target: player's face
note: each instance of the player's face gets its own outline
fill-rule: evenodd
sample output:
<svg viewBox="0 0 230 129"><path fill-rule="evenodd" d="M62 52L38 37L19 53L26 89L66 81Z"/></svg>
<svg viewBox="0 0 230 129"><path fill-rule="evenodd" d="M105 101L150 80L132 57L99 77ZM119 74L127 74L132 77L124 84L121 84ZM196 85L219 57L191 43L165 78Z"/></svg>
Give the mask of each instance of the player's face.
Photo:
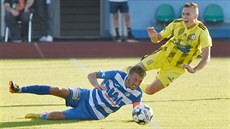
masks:
<svg viewBox="0 0 230 129"><path fill-rule="evenodd" d="M195 26L197 22L198 14L197 14L195 9L191 7L189 8L190 7L186 8L183 8L182 15L182 17L186 27L189 28L191 28Z"/></svg>
<svg viewBox="0 0 230 129"><path fill-rule="evenodd" d="M136 73L132 73L134 74L130 74L127 78L125 83L126 87L132 89L130 90L135 90L138 86L139 88L139 86L143 80L143 78L139 75Z"/></svg>

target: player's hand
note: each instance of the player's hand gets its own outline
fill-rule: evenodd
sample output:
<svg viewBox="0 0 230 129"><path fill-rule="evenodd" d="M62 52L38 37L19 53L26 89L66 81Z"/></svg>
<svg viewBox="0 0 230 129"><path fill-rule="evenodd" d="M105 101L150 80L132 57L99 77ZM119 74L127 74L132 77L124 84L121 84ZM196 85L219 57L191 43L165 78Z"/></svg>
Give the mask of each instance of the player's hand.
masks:
<svg viewBox="0 0 230 129"><path fill-rule="evenodd" d="M156 38L157 34L157 33L154 27L148 27L147 30L148 34L151 39L154 38Z"/></svg>
<svg viewBox="0 0 230 129"><path fill-rule="evenodd" d="M95 87L98 89L101 90L106 90L106 87L102 85L99 85Z"/></svg>
<svg viewBox="0 0 230 129"><path fill-rule="evenodd" d="M190 73L196 73L196 70L187 64L185 64L181 67L184 69L185 69Z"/></svg>

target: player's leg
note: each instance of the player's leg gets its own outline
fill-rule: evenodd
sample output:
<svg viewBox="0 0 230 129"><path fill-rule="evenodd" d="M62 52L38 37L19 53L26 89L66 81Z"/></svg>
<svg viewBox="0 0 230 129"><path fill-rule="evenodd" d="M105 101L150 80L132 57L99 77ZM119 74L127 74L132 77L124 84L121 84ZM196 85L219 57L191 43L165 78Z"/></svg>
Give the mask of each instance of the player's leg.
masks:
<svg viewBox="0 0 230 129"><path fill-rule="evenodd" d="M127 1L125 2L121 2L120 5L120 11L124 17L125 21L126 27L129 28L131 27L130 23L130 19L129 10L128 2Z"/></svg>
<svg viewBox="0 0 230 129"><path fill-rule="evenodd" d="M140 66L142 67L147 71L153 70L156 69L160 69L163 64L164 60L164 55L162 51L156 51L154 52L149 55L145 55L138 64L135 64ZM159 91L164 88L164 84L162 82L159 78L156 78L152 83L148 83L142 82L140 86L140 87L142 90L144 92L151 95L152 94L153 94Z"/></svg>
<svg viewBox="0 0 230 129"><path fill-rule="evenodd" d="M135 65L141 66L146 72L147 70L142 62L140 62Z"/></svg>
<svg viewBox="0 0 230 129"><path fill-rule="evenodd" d="M125 21L127 28L131 29L129 28L131 28L130 17L129 13L128 12L126 13L122 13L125 19Z"/></svg>
<svg viewBox="0 0 230 129"><path fill-rule="evenodd" d="M145 85L140 87L144 90L142 91L150 95L154 94L159 91L170 85L170 84L184 73L184 69L177 67L173 67L169 65L165 65L167 63L164 63L163 69L162 67L161 69L158 73L156 79L150 84L144 84L146 85L142 84Z"/></svg>
<svg viewBox="0 0 230 129"><path fill-rule="evenodd" d="M86 91L78 88L71 88L69 89L57 87L51 87L50 90L50 94L55 96L59 96L60 97L65 98L66 102L66 106L77 107L79 106L80 98L81 95L79 94L83 94L82 96L88 96L84 94L84 91ZM75 115L79 116L78 115L75 110L75 108L71 109L63 111L56 111L47 113L43 113L39 114L31 113L25 115L25 118L35 118L39 119L56 120L73 119L77 118L76 117ZM83 103L85 103L84 101Z"/></svg>
<svg viewBox="0 0 230 129"><path fill-rule="evenodd" d="M110 2L110 14L114 15L113 16L114 22L114 27L115 29L118 28L119 25L118 20L118 14L119 4L116 2Z"/></svg>
<svg viewBox="0 0 230 129"><path fill-rule="evenodd" d="M40 95L52 95L60 97L65 99L66 98L69 96L69 89L65 88L56 87L52 87L47 85L32 85L28 86L20 87L12 81L10 81L9 84L9 91L12 93L28 93Z"/></svg>
<svg viewBox="0 0 230 129"><path fill-rule="evenodd" d="M114 22L114 26L115 30L119 30L118 29L119 23L118 19L119 21L118 17L119 19L118 14L119 13L115 13L113 14ZM115 31L117 32L119 31ZM118 33L118 34L119 34L120 33Z"/></svg>
<svg viewBox="0 0 230 129"><path fill-rule="evenodd" d="M41 114L41 118L43 119L52 120L65 120L66 119L63 111L54 111L56 112L52 112L45 114Z"/></svg>
<svg viewBox="0 0 230 129"><path fill-rule="evenodd" d="M141 84L141 88L144 93L145 91L145 93L150 95L154 94L159 91L163 89L164 89L164 85L162 83L159 79L155 79L151 84L143 83Z"/></svg>
<svg viewBox="0 0 230 129"><path fill-rule="evenodd" d="M130 30L131 26L130 20L129 9L128 2L123 2L120 4L121 8L120 11L124 17L126 26L129 30L128 31Z"/></svg>
<svg viewBox="0 0 230 129"><path fill-rule="evenodd" d="M122 2L121 7L121 13L123 14L125 21L125 22L127 29L127 34L128 38L127 36L128 40L126 41L131 42L137 42L137 40L135 40L135 38L132 33L131 28L131 24L129 10L128 2L126 1L127 2Z"/></svg>
<svg viewBox="0 0 230 129"><path fill-rule="evenodd" d="M138 65L142 67L145 71L149 71L145 68L143 61L142 63L142 60L148 56L150 55L144 55L146 56L142 57L141 61L137 63L136 65ZM120 70L128 74L129 71L132 66L129 66L125 67L122 69Z"/></svg>
<svg viewBox="0 0 230 129"><path fill-rule="evenodd" d="M120 42L121 38L120 40L119 27L119 20L118 13L113 13L112 16L113 14L114 23L115 35L115 39L114 40L118 42Z"/></svg>
<svg viewBox="0 0 230 129"><path fill-rule="evenodd" d="M25 115L25 118L31 118L40 119L55 120L65 120L66 118L63 111L53 111L55 112L43 113L39 114L31 113Z"/></svg>
<svg viewBox="0 0 230 129"><path fill-rule="evenodd" d="M147 94L151 95L163 89L164 87L164 86L161 81L157 78L151 83L150 84L143 81L140 86L140 87L144 93L145 92ZM146 70L146 69L143 63L142 62L138 62L140 63L136 64L140 66Z"/></svg>
<svg viewBox="0 0 230 129"><path fill-rule="evenodd" d="M121 41L119 31L119 16L118 18L119 3L117 2L109 2L110 6L110 14L112 14L113 18L113 23L115 31L115 37L113 37L115 41L120 42Z"/></svg>
<svg viewBox="0 0 230 129"><path fill-rule="evenodd" d="M55 87L51 87L50 90L50 95L52 95L60 97L66 99L69 95L70 92L68 88Z"/></svg>
<svg viewBox="0 0 230 129"><path fill-rule="evenodd" d="M72 120L97 120L98 118L91 112L90 111L88 105L86 104L87 102L87 97L89 93L89 91L85 89L77 88L70 88L69 91L70 92L68 97L66 99L66 106L70 106L73 107L73 108L62 111L57 111L48 113L44 113L40 115L40 118L50 120L65 120L63 119Z"/></svg>

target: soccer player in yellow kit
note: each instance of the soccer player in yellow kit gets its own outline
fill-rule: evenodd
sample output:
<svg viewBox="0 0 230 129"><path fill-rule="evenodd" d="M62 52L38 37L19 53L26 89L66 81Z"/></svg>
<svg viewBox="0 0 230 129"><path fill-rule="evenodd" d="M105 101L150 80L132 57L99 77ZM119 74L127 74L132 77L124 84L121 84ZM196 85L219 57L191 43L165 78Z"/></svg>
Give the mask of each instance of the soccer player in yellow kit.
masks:
<svg viewBox="0 0 230 129"><path fill-rule="evenodd" d="M199 12L197 3L185 3L183 8L182 15L182 19L176 19L172 22L163 30L159 33L152 27L147 27L148 34L150 38L153 43L158 43L165 38L170 38L166 43L153 53L144 57L137 65L141 66L147 71L155 69L159 69L156 79L150 84L142 84L141 87L144 92L150 95L155 93L166 87L173 81L180 76L187 70L190 73L195 73L203 68L210 60L210 53L212 44L212 40L207 29L202 22L198 20ZM202 58L198 64L194 68L189 65L200 53Z"/></svg>

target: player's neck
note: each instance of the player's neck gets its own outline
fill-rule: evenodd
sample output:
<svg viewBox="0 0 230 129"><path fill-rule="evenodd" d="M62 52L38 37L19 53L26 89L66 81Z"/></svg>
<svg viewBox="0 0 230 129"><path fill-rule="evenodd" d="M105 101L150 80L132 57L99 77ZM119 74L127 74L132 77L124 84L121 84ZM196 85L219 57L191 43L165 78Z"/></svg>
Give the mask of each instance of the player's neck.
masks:
<svg viewBox="0 0 230 129"><path fill-rule="evenodd" d="M191 25L186 28L189 29L190 29L197 25L197 24L198 23L196 19Z"/></svg>

